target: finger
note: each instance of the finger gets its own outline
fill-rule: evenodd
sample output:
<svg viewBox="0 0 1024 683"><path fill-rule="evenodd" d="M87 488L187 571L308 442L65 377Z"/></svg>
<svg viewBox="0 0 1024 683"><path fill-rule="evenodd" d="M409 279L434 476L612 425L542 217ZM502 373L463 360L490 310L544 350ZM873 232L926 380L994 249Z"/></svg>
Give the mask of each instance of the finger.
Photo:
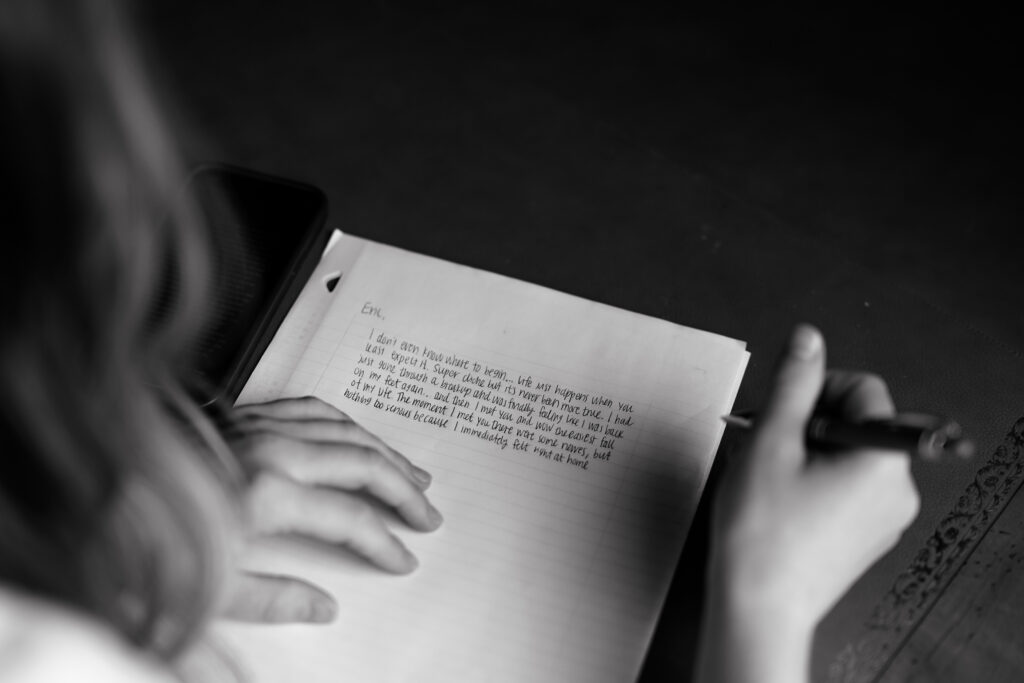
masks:
<svg viewBox="0 0 1024 683"><path fill-rule="evenodd" d="M870 373L836 370L828 372L819 405L826 412L853 420L882 419L892 417L895 413L895 407L887 385L879 376Z"/></svg>
<svg viewBox="0 0 1024 683"><path fill-rule="evenodd" d="M264 475L254 484L247 502L254 529L266 534L292 533L304 535L329 543L344 546L386 571L401 574L411 572L419 563L398 538L391 533L370 505L363 501L342 492L306 487L280 476Z"/></svg>
<svg viewBox="0 0 1024 683"><path fill-rule="evenodd" d="M443 518L427 499L422 490L375 448L353 444L297 440L277 434L264 436L264 444L271 444L276 440L279 444L266 446L258 451L273 453L273 457L261 456L261 463L264 467L286 475L297 482L317 486L327 486L350 491L362 490L391 507L416 530L429 531L439 527Z"/></svg>
<svg viewBox="0 0 1024 683"><path fill-rule="evenodd" d="M348 415L334 406L315 396L304 397L276 399L276 400L237 407L234 412L236 416L260 415L282 419L336 419L344 421L352 420Z"/></svg>
<svg viewBox="0 0 1024 683"><path fill-rule="evenodd" d="M328 593L307 582L294 578L243 572L236 577L230 601L225 612L225 617L236 621L270 623L288 623L301 622L326 623L333 620L337 611L337 603Z"/></svg>
<svg viewBox="0 0 1024 683"><path fill-rule="evenodd" d="M428 488L432 478L428 472L412 464L407 458L361 426L351 421L313 418L307 419L286 419L254 414L243 416L236 431L240 434L278 433L295 439L328 443L335 442L340 445L353 444L375 449L394 463L396 467L421 489Z"/></svg>
<svg viewBox="0 0 1024 683"><path fill-rule="evenodd" d="M754 438L762 443L770 443L772 447L767 450L789 458L793 463L802 462L804 455L803 445L806 425L820 394L824 380L824 341L819 331L811 326L803 324L795 328L784 351L777 364L773 381L766 404L756 424Z"/></svg>

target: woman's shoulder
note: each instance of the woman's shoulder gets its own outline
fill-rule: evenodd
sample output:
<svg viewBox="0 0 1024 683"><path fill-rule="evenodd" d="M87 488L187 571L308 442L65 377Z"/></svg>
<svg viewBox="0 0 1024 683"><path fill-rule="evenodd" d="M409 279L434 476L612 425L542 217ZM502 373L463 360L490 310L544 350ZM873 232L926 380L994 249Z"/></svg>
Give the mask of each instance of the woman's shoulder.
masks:
<svg viewBox="0 0 1024 683"><path fill-rule="evenodd" d="M174 679L156 663L130 647L102 625L72 611L0 585L0 683L23 683L70 680L100 680L112 683L167 683Z"/></svg>

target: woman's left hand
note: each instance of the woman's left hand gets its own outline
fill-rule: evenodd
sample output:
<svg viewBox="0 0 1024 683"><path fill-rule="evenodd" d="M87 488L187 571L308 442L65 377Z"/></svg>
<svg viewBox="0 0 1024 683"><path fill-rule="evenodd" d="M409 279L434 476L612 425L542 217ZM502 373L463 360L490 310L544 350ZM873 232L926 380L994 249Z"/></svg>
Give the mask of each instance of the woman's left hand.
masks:
<svg viewBox="0 0 1024 683"><path fill-rule="evenodd" d="M347 548L385 571L403 575L415 569L418 561L387 527L374 503L381 503L396 512L412 529L431 532L443 522L440 514L423 493L431 481L430 475L332 406L316 398L307 397L239 407L233 413L224 435L249 475L243 502L249 536L296 534ZM270 622L331 621L337 606L330 594L298 578L244 573L236 579L225 616L237 620Z"/></svg>

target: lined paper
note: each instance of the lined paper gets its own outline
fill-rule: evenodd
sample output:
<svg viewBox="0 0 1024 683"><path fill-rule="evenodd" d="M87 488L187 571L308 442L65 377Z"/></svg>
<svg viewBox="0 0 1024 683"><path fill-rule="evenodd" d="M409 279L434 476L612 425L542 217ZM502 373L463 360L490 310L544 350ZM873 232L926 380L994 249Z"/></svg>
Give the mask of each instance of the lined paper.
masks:
<svg viewBox="0 0 1024 683"><path fill-rule="evenodd" d="M254 681L628 681L638 674L707 475L749 356L742 342L620 310L533 285L345 235L324 257L239 398L239 403L313 394L337 406L434 476L428 495L447 519L439 531L422 535L394 520L393 528L421 561L412 576L390 577L342 551L285 541L264 544L245 560L249 566L303 576L332 591L341 606L336 622L327 626L225 626L218 632ZM340 272L338 288L328 293L323 280Z"/></svg>

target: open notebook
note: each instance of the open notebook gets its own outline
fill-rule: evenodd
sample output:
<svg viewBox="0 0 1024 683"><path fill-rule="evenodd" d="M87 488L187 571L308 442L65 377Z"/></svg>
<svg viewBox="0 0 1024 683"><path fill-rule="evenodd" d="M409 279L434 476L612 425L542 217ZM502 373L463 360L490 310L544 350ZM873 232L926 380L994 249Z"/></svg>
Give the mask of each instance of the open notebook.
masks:
<svg viewBox="0 0 1024 683"><path fill-rule="evenodd" d="M239 404L312 393L340 408L435 476L428 494L447 519L440 530L425 535L394 525L421 565L411 576L391 577L342 552L286 541L265 544L246 559L250 567L299 574L332 591L341 606L336 622L327 626L223 625L218 633L253 680L266 683L282 681L547 681L592 683L633 680L637 676L721 436L749 356L742 342L599 304L523 282L344 235L325 254L241 394Z"/></svg>

